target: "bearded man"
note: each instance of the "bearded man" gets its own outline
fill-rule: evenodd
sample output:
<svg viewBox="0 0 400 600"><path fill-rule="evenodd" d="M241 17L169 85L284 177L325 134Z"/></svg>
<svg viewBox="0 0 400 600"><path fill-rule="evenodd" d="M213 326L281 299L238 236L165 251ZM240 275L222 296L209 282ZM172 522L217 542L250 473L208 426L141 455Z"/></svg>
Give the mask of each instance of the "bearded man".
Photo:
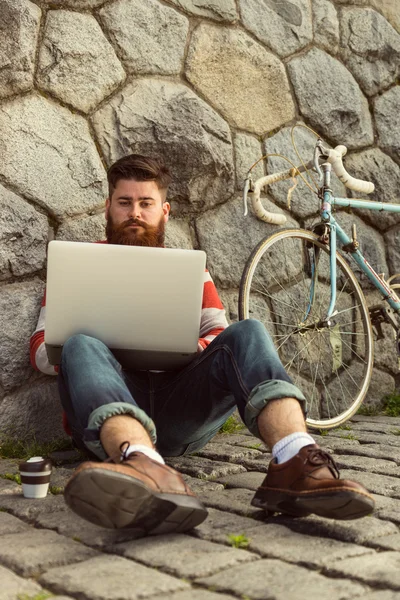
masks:
<svg viewBox="0 0 400 600"><path fill-rule="evenodd" d="M177 471L165 465L163 456L178 456L201 449L217 432L236 407L249 430L271 448L273 457L266 478L252 500L252 504L269 512L280 512L298 516L312 514L338 519L359 518L373 511L374 503L372 496L359 483L340 479L333 459L316 444L305 428L305 396L291 381L284 369L265 326L254 319L228 325L224 310L210 275L207 271L204 276L204 289L197 357L179 372L129 371L123 369L109 349L98 339L81 334L69 338L64 345L60 365L56 369L49 364L44 344L45 302L42 307L37 328L31 338L31 359L34 367L46 373L58 374L60 397L73 443L92 458L78 467L65 488L65 502L80 516L96 524L113 528L134 528L144 535L186 531L201 523L208 513ZM161 160L134 154L120 159L108 169L109 195L106 202L106 243L164 247L164 231L171 208L166 199L171 176Z"/></svg>

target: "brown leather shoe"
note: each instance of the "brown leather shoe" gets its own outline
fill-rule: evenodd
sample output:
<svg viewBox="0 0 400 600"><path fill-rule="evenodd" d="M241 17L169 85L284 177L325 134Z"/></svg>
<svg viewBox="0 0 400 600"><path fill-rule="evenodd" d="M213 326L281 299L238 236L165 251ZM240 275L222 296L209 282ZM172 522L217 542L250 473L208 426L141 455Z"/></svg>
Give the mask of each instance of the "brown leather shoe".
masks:
<svg viewBox="0 0 400 600"><path fill-rule="evenodd" d="M135 452L124 458L122 463L114 464L110 462L99 463L95 462L86 462L79 466L67 484L64 494L65 500L69 507L81 517L98 525L109 528L133 528L139 530L139 535L183 532L193 528L206 519L208 512L185 483L181 475L173 469L154 461L142 453Z"/></svg>
<svg viewBox="0 0 400 600"><path fill-rule="evenodd" d="M343 520L356 519L370 514L374 508L374 499L362 485L349 480L340 480L338 468L331 456L317 445L313 444L303 447L298 454L288 461L280 464L271 461L266 478L258 489L251 503L253 506L264 509L269 513L277 512L299 517L315 514L324 517Z"/></svg>

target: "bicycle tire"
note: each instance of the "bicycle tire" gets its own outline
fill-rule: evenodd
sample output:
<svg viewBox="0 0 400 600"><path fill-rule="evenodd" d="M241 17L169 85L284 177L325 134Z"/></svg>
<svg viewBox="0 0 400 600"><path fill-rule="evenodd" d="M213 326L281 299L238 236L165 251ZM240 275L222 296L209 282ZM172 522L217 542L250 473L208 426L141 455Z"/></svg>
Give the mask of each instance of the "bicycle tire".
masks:
<svg viewBox="0 0 400 600"><path fill-rule="evenodd" d="M341 425L357 411L367 393L372 373L373 357L373 337L368 308L363 293L351 268L340 253L336 252L337 284L337 300L334 314L330 320L330 326L320 324L326 317L330 296L329 247L321 242L315 233L300 229L279 230L280 231L263 239L253 250L244 268L239 289L239 319L256 318L262 321L271 334L281 360L294 384L303 390L309 405L306 422L312 429L329 429ZM310 299L311 269L317 265L318 274L315 278L315 292L311 310L307 316Z"/></svg>

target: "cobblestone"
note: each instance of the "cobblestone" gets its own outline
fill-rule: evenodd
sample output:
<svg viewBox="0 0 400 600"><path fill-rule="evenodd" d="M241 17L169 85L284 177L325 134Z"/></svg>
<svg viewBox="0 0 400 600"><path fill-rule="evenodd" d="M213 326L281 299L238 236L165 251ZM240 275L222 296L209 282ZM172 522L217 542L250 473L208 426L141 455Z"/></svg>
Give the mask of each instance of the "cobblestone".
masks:
<svg viewBox="0 0 400 600"><path fill-rule="evenodd" d="M314 436L317 443L332 452L341 470L341 476L360 481L374 494L376 509L374 515L353 521L336 521L313 516L295 519L279 515L267 517L265 512L250 506L254 493L262 482L271 457L266 448L245 430L232 434L218 435L197 455L168 459L168 463L181 470L185 480L207 507L210 515L201 525L186 534L140 538L141 532L133 530L119 531L101 528L81 519L68 509L62 495L49 494L45 499L27 500L22 495L22 488L14 481L0 477L0 600L18 600L52 593L55 600L130 600L167 598L171 600L234 600L243 597L252 600L271 598L278 600L330 598L339 599L398 600L400 587L400 437L390 433L400 427L400 419L365 417L357 417L344 428ZM52 486L63 487L76 466L77 454L61 453L56 457L51 480ZM0 475L17 473L19 460L0 459ZM359 439L347 439L348 434Z"/></svg>

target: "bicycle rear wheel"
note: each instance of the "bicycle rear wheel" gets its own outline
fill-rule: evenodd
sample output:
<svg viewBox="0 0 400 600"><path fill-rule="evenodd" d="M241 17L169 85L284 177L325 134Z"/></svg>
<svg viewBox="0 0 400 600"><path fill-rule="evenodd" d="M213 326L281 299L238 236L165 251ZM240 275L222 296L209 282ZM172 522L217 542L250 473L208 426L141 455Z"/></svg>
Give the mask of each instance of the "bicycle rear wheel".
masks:
<svg viewBox="0 0 400 600"><path fill-rule="evenodd" d="M280 231L262 240L254 249L246 264L241 281L239 295L239 319L256 318L263 322L273 339L281 360L292 380L305 394L308 406L307 423L312 428L327 429L340 425L354 414L362 402L368 389L372 372L373 356L373 340L368 308L362 291L350 267L340 253L336 254L337 277L336 282L337 298L334 314L328 323L324 323L330 300L330 281L329 247L320 242L317 235L305 230L292 229Z"/></svg>

